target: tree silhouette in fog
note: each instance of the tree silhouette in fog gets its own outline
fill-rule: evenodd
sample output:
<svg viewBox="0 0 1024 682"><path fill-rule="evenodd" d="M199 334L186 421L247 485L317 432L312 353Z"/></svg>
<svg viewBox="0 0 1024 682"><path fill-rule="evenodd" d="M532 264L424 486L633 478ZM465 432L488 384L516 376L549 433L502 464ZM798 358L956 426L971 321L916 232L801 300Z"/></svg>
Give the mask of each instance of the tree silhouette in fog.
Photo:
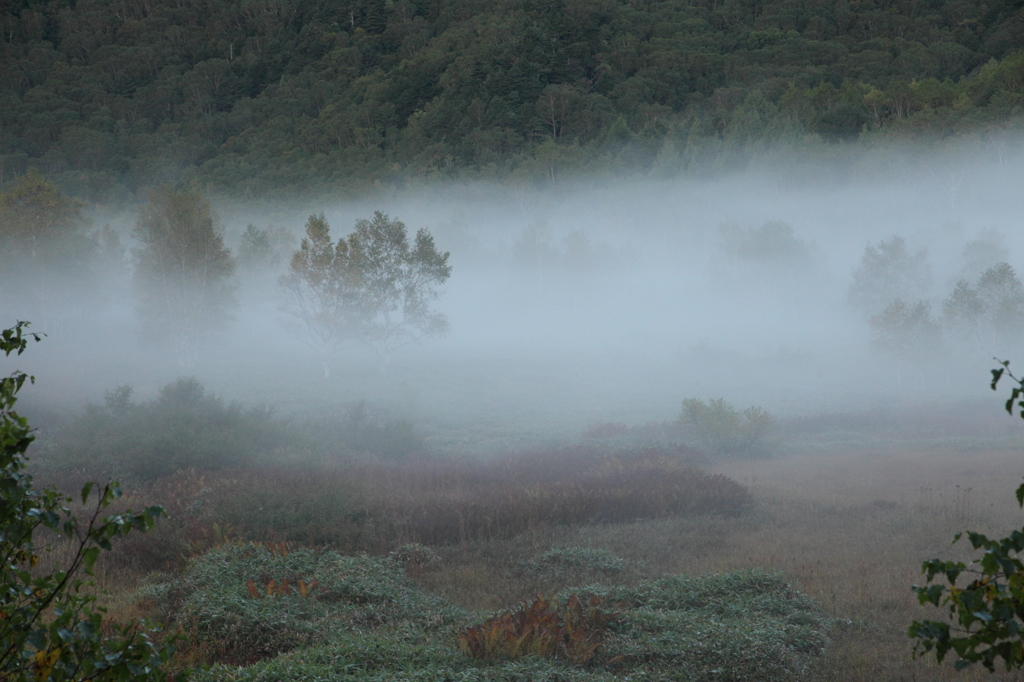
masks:
<svg viewBox="0 0 1024 682"><path fill-rule="evenodd" d="M152 193L148 201L141 209L133 235L141 244L134 252L135 264L134 284L143 335L149 339L173 344L180 364L190 366L195 362L200 343L211 334L224 329L232 321L231 310L235 305L233 277L236 268L230 250L225 247L217 220L209 204L198 191L187 189L179 191L164 185Z"/></svg>
<svg viewBox="0 0 1024 682"><path fill-rule="evenodd" d="M1009 263L1001 262L985 270L974 287L966 280L959 280L949 298L943 302L943 321L958 340L970 340L977 349L986 348L994 352L999 345L1005 346L1015 343L1024 329L1024 286Z"/></svg>
<svg viewBox="0 0 1024 682"><path fill-rule="evenodd" d="M941 348L941 329L932 316L930 305L926 300L910 304L898 298L891 302L882 312L871 317L869 322L875 347L895 358L898 385L902 386L902 368L910 361L920 362L934 356Z"/></svg>
<svg viewBox="0 0 1024 682"><path fill-rule="evenodd" d="M16 307L37 317L51 331L60 318L59 305L77 302L91 288L85 285L93 279L91 267L98 250L98 243L88 232L89 222L83 214L85 203L65 196L53 184L34 171L30 171L0 195L0 301L12 309Z"/></svg>
<svg viewBox="0 0 1024 682"><path fill-rule="evenodd" d="M326 378L330 372L330 356L346 341L359 341L374 350L386 368L394 351L426 337L443 335L449 327L446 315L431 309L430 304L438 295L438 288L450 277L449 252L439 252L429 231L423 227L410 242L405 224L378 211L371 220L358 220L353 233L333 244L324 215L310 216L300 248L293 256L288 273L279 280L287 300L282 309L294 319L296 334L321 354Z"/></svg>
<svg viewBox="0 0 1024 682"><path fill-rule="evenodd" d="M880 241L877 245L867 244L860 264L853 274L853 282L849 290L848 301L866 316L878 314L895 299L912 300L926 296L931 280L931 273L927 258L927 250L923 248L914 254L910 252L903 237L894 234L890 239Z"/></svg>

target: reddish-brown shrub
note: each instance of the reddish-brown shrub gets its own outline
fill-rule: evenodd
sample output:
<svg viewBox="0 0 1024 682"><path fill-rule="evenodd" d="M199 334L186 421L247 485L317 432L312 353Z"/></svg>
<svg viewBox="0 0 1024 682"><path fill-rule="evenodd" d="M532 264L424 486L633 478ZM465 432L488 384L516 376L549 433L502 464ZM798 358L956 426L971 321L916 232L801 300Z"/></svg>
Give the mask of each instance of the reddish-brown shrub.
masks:
<svg viewBox="0 0 1024 682"><path fill-rule="evenodd" d="M515 609L498 614L479 625L465 628L458 635L459 648L469 656L489 661L515 659L530 655L546 658L562 657L576 664L587 664L600 647L615 613L604 609L605 599L591 593L581 596L573 594L564 605L559 605L554 598L537 597L532 603L524 603Z"/></svg>

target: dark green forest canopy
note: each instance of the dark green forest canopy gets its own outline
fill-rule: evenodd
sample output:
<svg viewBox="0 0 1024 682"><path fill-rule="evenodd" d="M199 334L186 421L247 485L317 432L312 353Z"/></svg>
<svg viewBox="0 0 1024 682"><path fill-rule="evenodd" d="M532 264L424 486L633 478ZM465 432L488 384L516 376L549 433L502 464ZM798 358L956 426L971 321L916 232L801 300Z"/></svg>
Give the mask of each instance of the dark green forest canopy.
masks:
<svg viewBox="0 0 1024 682"><path fill-rule="evenodd" d="M967 131L996 131L1019 125L1024 101L1024 0L561 0L0 0L0 185L32 167L92 200L118 200L161 181L195 181L209 191L255 196L313 188L356 188L423 177L548 177L558 170L585 167L644 170L660 166L672 173L741 167L758 150L886 139L943 138Z"/></svg>

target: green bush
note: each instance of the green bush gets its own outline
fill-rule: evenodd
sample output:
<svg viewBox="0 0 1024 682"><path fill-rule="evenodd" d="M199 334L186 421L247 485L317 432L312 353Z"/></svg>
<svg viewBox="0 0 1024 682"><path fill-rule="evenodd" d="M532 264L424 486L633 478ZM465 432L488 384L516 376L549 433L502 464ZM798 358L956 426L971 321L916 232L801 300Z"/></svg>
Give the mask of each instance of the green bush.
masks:
<svg viewBox="0 0 1024 682"><path fill-rule="evenodd" d="M1024 667L1024 638L1021 630L1024 611L1024 528L1010 532L1003 538L990 538L981 533L970 531L955 534L954 543L966 535L973 549L982 551L981 557L972 561L969 566L963 562L937 559L926 560L921 567L928 584L912 588L921 604L939 607L946 612L944 620L913 620L908 633L915 642L915 656L933 653L940 664L951 651L958 658L953 665L959 670L979 662L992 673L1000 659L1007 671ZM1009 361L1001 361L1000 368L992 370L991 389L996 390L1001 379L1006 376L1011 384L1011 393L1003 406L1011 416L1016 411L1024 419L1024 377L1017 377L1009 369ZM1024 509L1024 483L1014 492L1018 505Z"/></svg>
<svg viewBox="0 0 1024 682"><path fill-rule="evenodd" d="M702 577L672 576L630 588L568 590L546 601L559 605L568 604L574 595L586 604L593 593L601 603L614 605L614 615L588 658L575 663L565 659L530 656L509 660L482 661L460 652L456 629L432 627L436 621L415 616L408 620L358 628L339 628L321 644L243 668L216 666L196 674L196 682L226 681L241 682L271 681L288 682L419 680L438 682L453 680L557 682L591 682L636 679L661 681L716 682L742 680L781 682L806 677L814 660L826 647L829 621L815 603L774 574L754 570ZM463 615L463 627L486 621L482 615Z"/></svg>
<svg viewBox="0 0 1024 682"><path fill-rule="evenodd" d="M605 580L619 576L624 572L625 560L605 550L580 547L570 547L561 549L551 549L521 564L519 568L526 575L548 581L559 581L568 584L581 584L593 581Z"/></svg>
<svg viewBox="0 0 1024 682"><path fill-rule="evenodd" d="M208 391L195 377L182 377L161 388L156 399L139 403L133 401L133 388L123 385L107 393L104 405L88 405L83 414L59 429L47 444L43 473L63 477L109 476L115 473L132 482L148 482L182 469L216 470L264 466L279 463L325 464L347 459L399 460L423 448L422 439L409 421L389 417L361 402L345 409L337 416L297 424L276 415L274 408L264 405L246 406L238 402L228 402Z"/></svg>
<svg viewBox="0 0 1024 682"><path fill-rule="evenodd" d="M337 631L379 627L415 620L428 629L452 622L460 613L439 599L420 593L405 575L401 565L392 559L343 555L334 551L304 548L288 551L285 547L256 544L230 544L217 548L194 560L178 579L166 586L154 589L153 596L165 601L178 626L193 637L193 653L209 660L235 664L246 664L287 651L328 641Z"/></svg>
<svg viewBox="0 0 1024 682"><path fill-rule="evenodd" d="M195 378L183 377L163 387L156 399L139 404L132 402L132 388L125 385L107 393L104 406L89 405L83 414L61 431L51 445L47 465L51 468L72 468L94 475L119 472L128 480L147 481L190 467L211 470L241 466L271 459L292 440L284 420L276 418L272 409L265 406L243 407L241 403L227 403L209 391Z"/></svg>
<svg viewBox="0 0 1024 682"><path fill-rule="evenodd" d="M723 398L704 401L692 398L683 400L681 413L678 418L679 425L688 430L697 446L713 456L748 457L764 456L771 453L776 446L773 437L775 429L774 418L762 408L753 406L741 412Z"/></svg>

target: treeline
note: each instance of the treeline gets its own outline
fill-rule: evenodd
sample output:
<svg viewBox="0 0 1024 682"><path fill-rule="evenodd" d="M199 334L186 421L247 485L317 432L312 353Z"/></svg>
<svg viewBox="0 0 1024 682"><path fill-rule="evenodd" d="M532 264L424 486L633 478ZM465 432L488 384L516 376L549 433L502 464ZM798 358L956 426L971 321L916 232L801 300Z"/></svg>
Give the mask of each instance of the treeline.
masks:
<svg viewBox="0 0 1024 682"><path fill-rule="evenodd" d="M1009 251L1002 233L985 229L977 238L967 243L962 252L965 264L954 286L946 286L938 317L932 313L932 275L926 247L912 252L903 237L896 235L866 247L848 292L848 303L858 311L870 326L873 347L894 359L898 381L902 384L901 369L905 367L920 382L922 367L953 354L960 357L990 357L992 353L1005 357L1017 357L1024 328L1024 284L1007 260Z"/></svg>
<svg viewBox="0 0 1024 682"><path fill-rule="evenodd" d="M567 0L563 2L444 0L4 0L0 6L0 184L33 168L92 200L128 199L144 187L167 181L195 181L206 189L251 195L332 187L357 191L368 184L428 177L555 177L564 170L593 165L622 169L702 172L739 167L764 149L825 145L879 135L944 137L970 130L999 130L1020 116L1024 96L1024 8L1019 0L996 0L982 4L928 0L865 0L792 3L785 0Z"/></svg>

